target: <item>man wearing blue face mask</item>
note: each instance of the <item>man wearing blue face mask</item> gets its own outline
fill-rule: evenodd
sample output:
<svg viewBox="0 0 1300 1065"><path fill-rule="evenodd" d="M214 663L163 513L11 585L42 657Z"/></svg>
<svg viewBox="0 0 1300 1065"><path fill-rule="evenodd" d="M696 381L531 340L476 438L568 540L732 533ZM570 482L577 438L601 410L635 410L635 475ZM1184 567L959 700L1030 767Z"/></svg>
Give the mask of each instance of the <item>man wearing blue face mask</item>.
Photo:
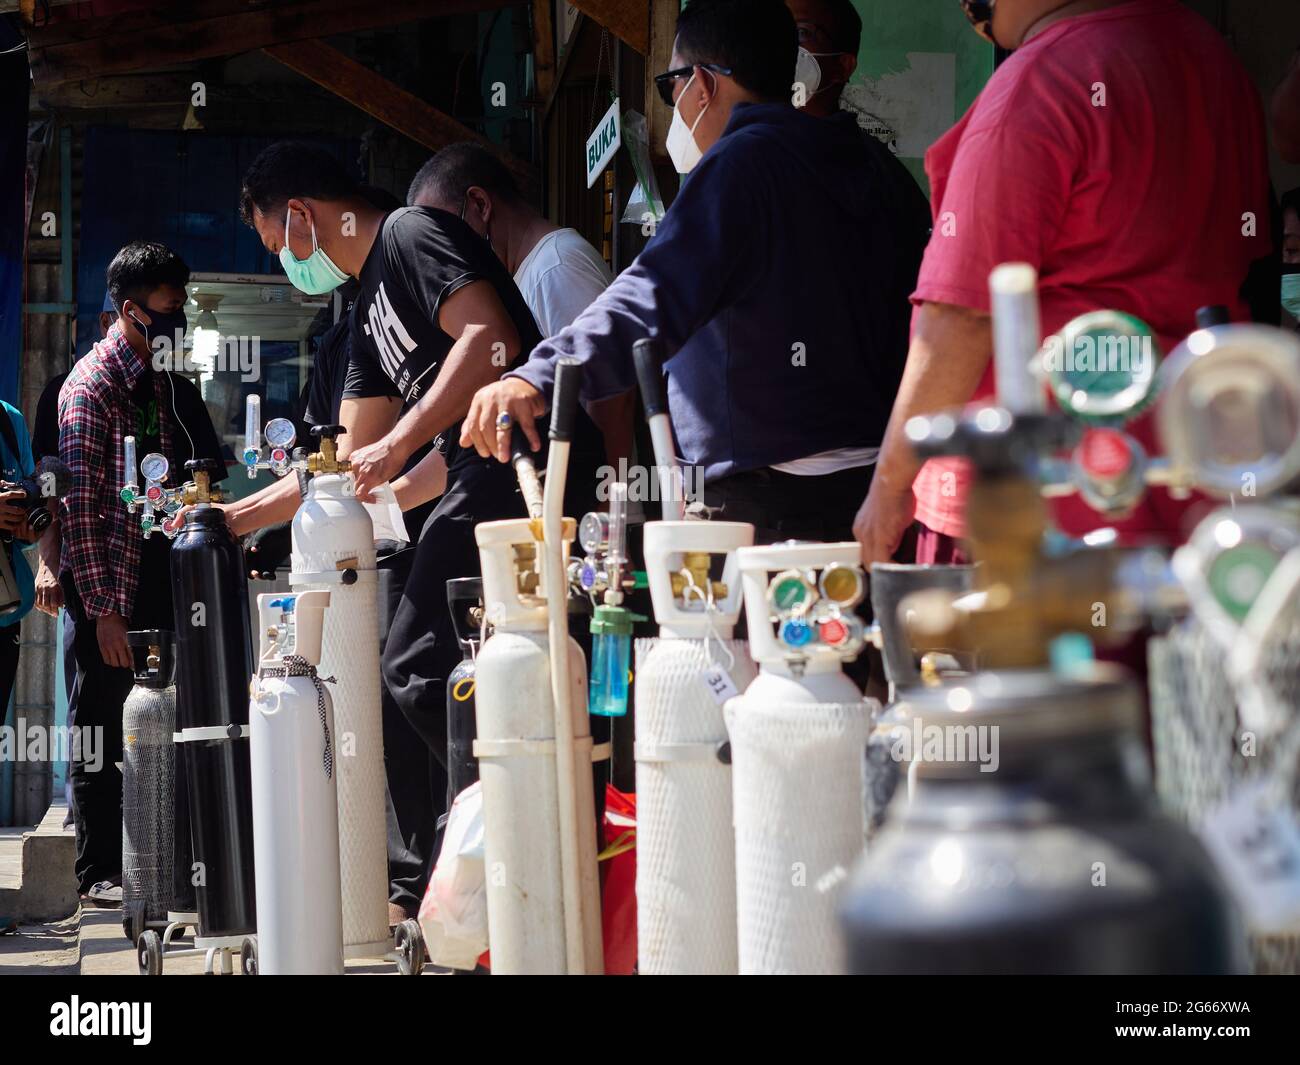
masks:
<svg viewBox="0 0 1300 1065"><path fill-rule="evenodd" d="M663 99L675 109L666 147L685 182L646 250L569 327L540 345L526 364L477 394L466 419L461 443L506 462L510 435L497 431L505 414L540 442L534 423L548 405L558 359L575 358L584 366L584 399L596 402L631 386L633 342L656 335L666 348L669 403L679 451L686 462L703 469L703 503L724 519L753 522L761 542L782 539L844 540L850 537L855 492L866 491L906 354L907 293L872 158L851 114L817 117L792 107L798 38L794 19L782 0L692 0L679 15L671 68L655 78Z"/></svg>

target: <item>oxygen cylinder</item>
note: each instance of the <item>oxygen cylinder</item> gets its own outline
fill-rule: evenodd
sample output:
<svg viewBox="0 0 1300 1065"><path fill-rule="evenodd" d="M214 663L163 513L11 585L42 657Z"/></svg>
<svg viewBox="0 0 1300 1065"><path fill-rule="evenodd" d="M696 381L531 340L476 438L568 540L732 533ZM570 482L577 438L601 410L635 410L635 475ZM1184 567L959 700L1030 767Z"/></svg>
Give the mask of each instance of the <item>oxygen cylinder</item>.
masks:
<svg viewBox="0 0 1300 1065"><path fill-rule="evenodd" d="M483 596L492 633L476 658L476 699L477 737L474 745L482 784L490 948L493 974L563 974L567 971L560 844L560 820L555 748L555 714L551 691L547 608L537 541L529 519L481 523L474 530L481 557ZM587 716L586 663L577 642L568 638L575 759L590 766L591 738ZM575 772L577 810L593 810L592 775L589 770ZM566 558L577 528L572 519L564 519L563 541ZM595 835L583 832L580 842L594 866ZM587 903L599 914L599 893Z"/></svg>
<svg viewBox="0 0 1300 1065"><path fill-rule="evenodd" d="M252 659L243 552L221 513L209 505L208 476L222 467L213 460L195 460L186 464L201 488L196 505L186 512L185 521L171 548L171 570L176 628L178 679L178 722L186 766L200 936L208 938L250 935L256 926L247 695Z"/></svg>
<svg viewBox="0 0 1300 1065"><path fill-rule="evenodd" d="M761 671L741 696L730 699L724 709L732 750L740 973L833 973L843 966L834 909L840 885L864 847L863 754L876 700L866 700L840 667L862 651L864 628L852 610L866 591L856 543L740 547L738 553L751 652Z"/></svg>
<svg viewBox="0 0 1300 1065"><path fill-rule="evenodd" d="M192 891L185 891L177 898L177 884L189 886L189 820L177 820L177 762L173 737L176 727L175 648L173 634L159 629L127 633L134 660L135 683L123 706L123 832L122 877L124 914L134 913L138 922L164 922L168 914L192 907Z"/></svg>
<svg viewBox="0 0 1300 1065"><path fill-rule="evenodd" d="M1239 919L1207 854L1190 833L1156 811L1144 746L1138 689L1114 667L1096 666L1087 674L1066 678L1044 669L982 672L971 680L911 691L895 708L917 764L917 783L910 803L894 804L843 898L850 971L877 974L1221 974L1245 971L1245 940Z"/></svg>
<svg viewBox="0 0 1300 1065"><path fill-rule="evenodd" d="M460 578L447 581L447 594L450 613L464 657L447 679L448 755L447 768L448 776L447 811L451 809L454 798L479 779L478 763L473 754L473 746L476 734L475 701L476 677L476 657L481 644L483 613L482 582L479 578Z"/></svg>
<svg viewBox="0 0 1300 1065"><path fill-rule="evenodd" d="M941 654L950 660L959 657L956 649L933 646L916 648L898 611L906 596L927 589L943 589L959 594L972 590L973 565L918 565L878 563L871 567L870 593L874 618L873 635L879 644L885 674L889 687L889 703L877 718L867 743L864 792L869 840L883 823L885 811L900 783L900 762L893 755L897 722L891 711L900 694L920 684L937 682L937 677L928 668L924 678L916 663L917 654Z"/></svg>
<svg viewBox="0 0 1300 1065"><path fill-rule="evenodd" d="M343 939L334 717L331 696L315 671L321 655L323 621L332 596L323 590L259 596L260 636L259 667L251 685L249 713L255 848L257 868L258 972L273 975L343 974Z"/></svg>
<svg viewBox="0 0 1300 1065"><path fill-rule="evenodd" d="M352 474L334 459L334 437L343 430L339 425L312 428L321 438L321 449L305 497L292 523L291 587L298 592L317 589L331 592L331 609L325 614L319 673L337 678L333 699L339 747L336 763L344 945L346 957L383 955L391 946L387 909L388 885L380 674L378 584L372 522L363 504L355 498Z"/></svg>
<svg viewBox="0 0 1300 1065"><path fill-rule="evenodd" d="M732 522L662 521L645 525L643 554L660 637L637 640L635 740L637 811L637 915L638 971L643 974L733 974L737 972L735 838L732 826L732 774L722 702L755 679L755 669L745 642L731 638L742 605L735 550L753 543L753 526ZM709 579L713 557L726 556L720 582Z"/></svg>

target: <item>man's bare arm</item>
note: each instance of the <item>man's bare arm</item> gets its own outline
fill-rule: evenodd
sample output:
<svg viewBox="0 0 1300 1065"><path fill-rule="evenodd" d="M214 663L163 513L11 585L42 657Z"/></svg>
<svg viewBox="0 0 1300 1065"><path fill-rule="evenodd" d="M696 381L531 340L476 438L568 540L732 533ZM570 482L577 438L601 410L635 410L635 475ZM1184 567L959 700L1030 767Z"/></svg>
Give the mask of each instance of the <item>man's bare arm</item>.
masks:
<svg viewBox="0 0 1300 1065"><path fill-rule="evenodd" d="M428 393L401 418L391 435L394 444L407 455L462 419L474 394L479 388L499 378L519 354L520 340L514 325L491 284L485 280L464 286L444 301L439 310L439 327L456 340Z"/></svg>
<svg viewBox="0 0 1300 1065"><path fill-rule="evenodd" d="M227 524L236 535L244 535L267 526L292 519L301 503L297 477L287 476L251 495L224 506ZM396 397L374 397L362 399L343 399L340 411L340 421L346 431L339 441L339 457L345 457L349 451L379 439L395 424L400 407Z"/></svg>
<svg viewBox="0 0 1300 1065"><path fill-rule="evenodd" d="M394 429L353 459L359 493L368 493L384 481L395 479L404 463L414 451L463 418L475 393L483 386L497 380L519 354L521 343L516 329L490 282L476 281L461 288L442 303L439 313L439 327L455 340L429 391L401 417Z"/></svg>
<svg viewBox="0 0 1300 1065"><path fill-rule="evenodd" d="M919 310L903 375L867 497L855 521L854 534L863 547L864 563L889 561L914 513L912 485L921 466L906 439L904 427L911 417L962 405L971 399L992 355L991 321L987 314L948 304L926 303Z"/></svg>

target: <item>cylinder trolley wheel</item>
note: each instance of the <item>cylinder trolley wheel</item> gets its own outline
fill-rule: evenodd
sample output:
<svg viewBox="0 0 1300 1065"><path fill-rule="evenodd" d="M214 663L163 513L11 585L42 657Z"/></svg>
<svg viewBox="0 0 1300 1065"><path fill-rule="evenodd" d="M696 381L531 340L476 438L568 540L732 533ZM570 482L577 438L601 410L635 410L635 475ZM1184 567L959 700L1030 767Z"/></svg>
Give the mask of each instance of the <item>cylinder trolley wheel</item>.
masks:
<svg viewBox="0 0 1300 1065"><path fill-rule="evenodd" d="M163 951L161 941L156 931L148 929L141 933L136 942L137 961L140 975L161 975L163 967Z"/></svg>
<svg viewBox="0 0 1300 1065"><path fill-rule="evenodd" d="M250 937L244 940L240 950L241 970L243 975L250 976L258 974L257 944L255 938Z"/></svg>
<svg viewBox="0 0 1300 1065"><path fill-rule="evenodd" d="M422 931L417 920L408 918L400 923L395 929L394 944L399 972L403 975L417 976L421 974L425 958L425 952Z"/></svg>
<svg viewBox="0 0 1300 1065"><path fill-rule="evenodd" d="M133 944L137 943L145 929L145 904L143 900L132 900L123 904L122 919L122 924L124 935Z"/></svg>

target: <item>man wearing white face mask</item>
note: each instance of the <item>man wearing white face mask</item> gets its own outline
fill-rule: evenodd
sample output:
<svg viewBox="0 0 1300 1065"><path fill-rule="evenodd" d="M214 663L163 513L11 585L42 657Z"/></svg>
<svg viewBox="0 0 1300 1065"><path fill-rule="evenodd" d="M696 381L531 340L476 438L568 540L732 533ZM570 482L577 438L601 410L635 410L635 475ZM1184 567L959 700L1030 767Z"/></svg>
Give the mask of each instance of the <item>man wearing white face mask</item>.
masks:
<svg viewBox="0 0 1300 1065"><path fill-rule="evenodd" d="M584 365L584 399L596 401L633 385L632 343L656 335L666 349L669 401L680 454L687 463L704 468L704 502L722 518L754 522L760 539L848 539L856 489L866 484L901 372L908 308L872 160L851 115L818 118L790 106L798 44L794 20L782 0L691 0L679 17L671 68L655 78L664 99L675 108L666 149L686 180L648 247L570 327L538 346L527 363L477 393L463 425L462 442L506 462L510 437L497 428L504 413L540 443L533 421L546 409L558 358L572 357Z"/></svg>

